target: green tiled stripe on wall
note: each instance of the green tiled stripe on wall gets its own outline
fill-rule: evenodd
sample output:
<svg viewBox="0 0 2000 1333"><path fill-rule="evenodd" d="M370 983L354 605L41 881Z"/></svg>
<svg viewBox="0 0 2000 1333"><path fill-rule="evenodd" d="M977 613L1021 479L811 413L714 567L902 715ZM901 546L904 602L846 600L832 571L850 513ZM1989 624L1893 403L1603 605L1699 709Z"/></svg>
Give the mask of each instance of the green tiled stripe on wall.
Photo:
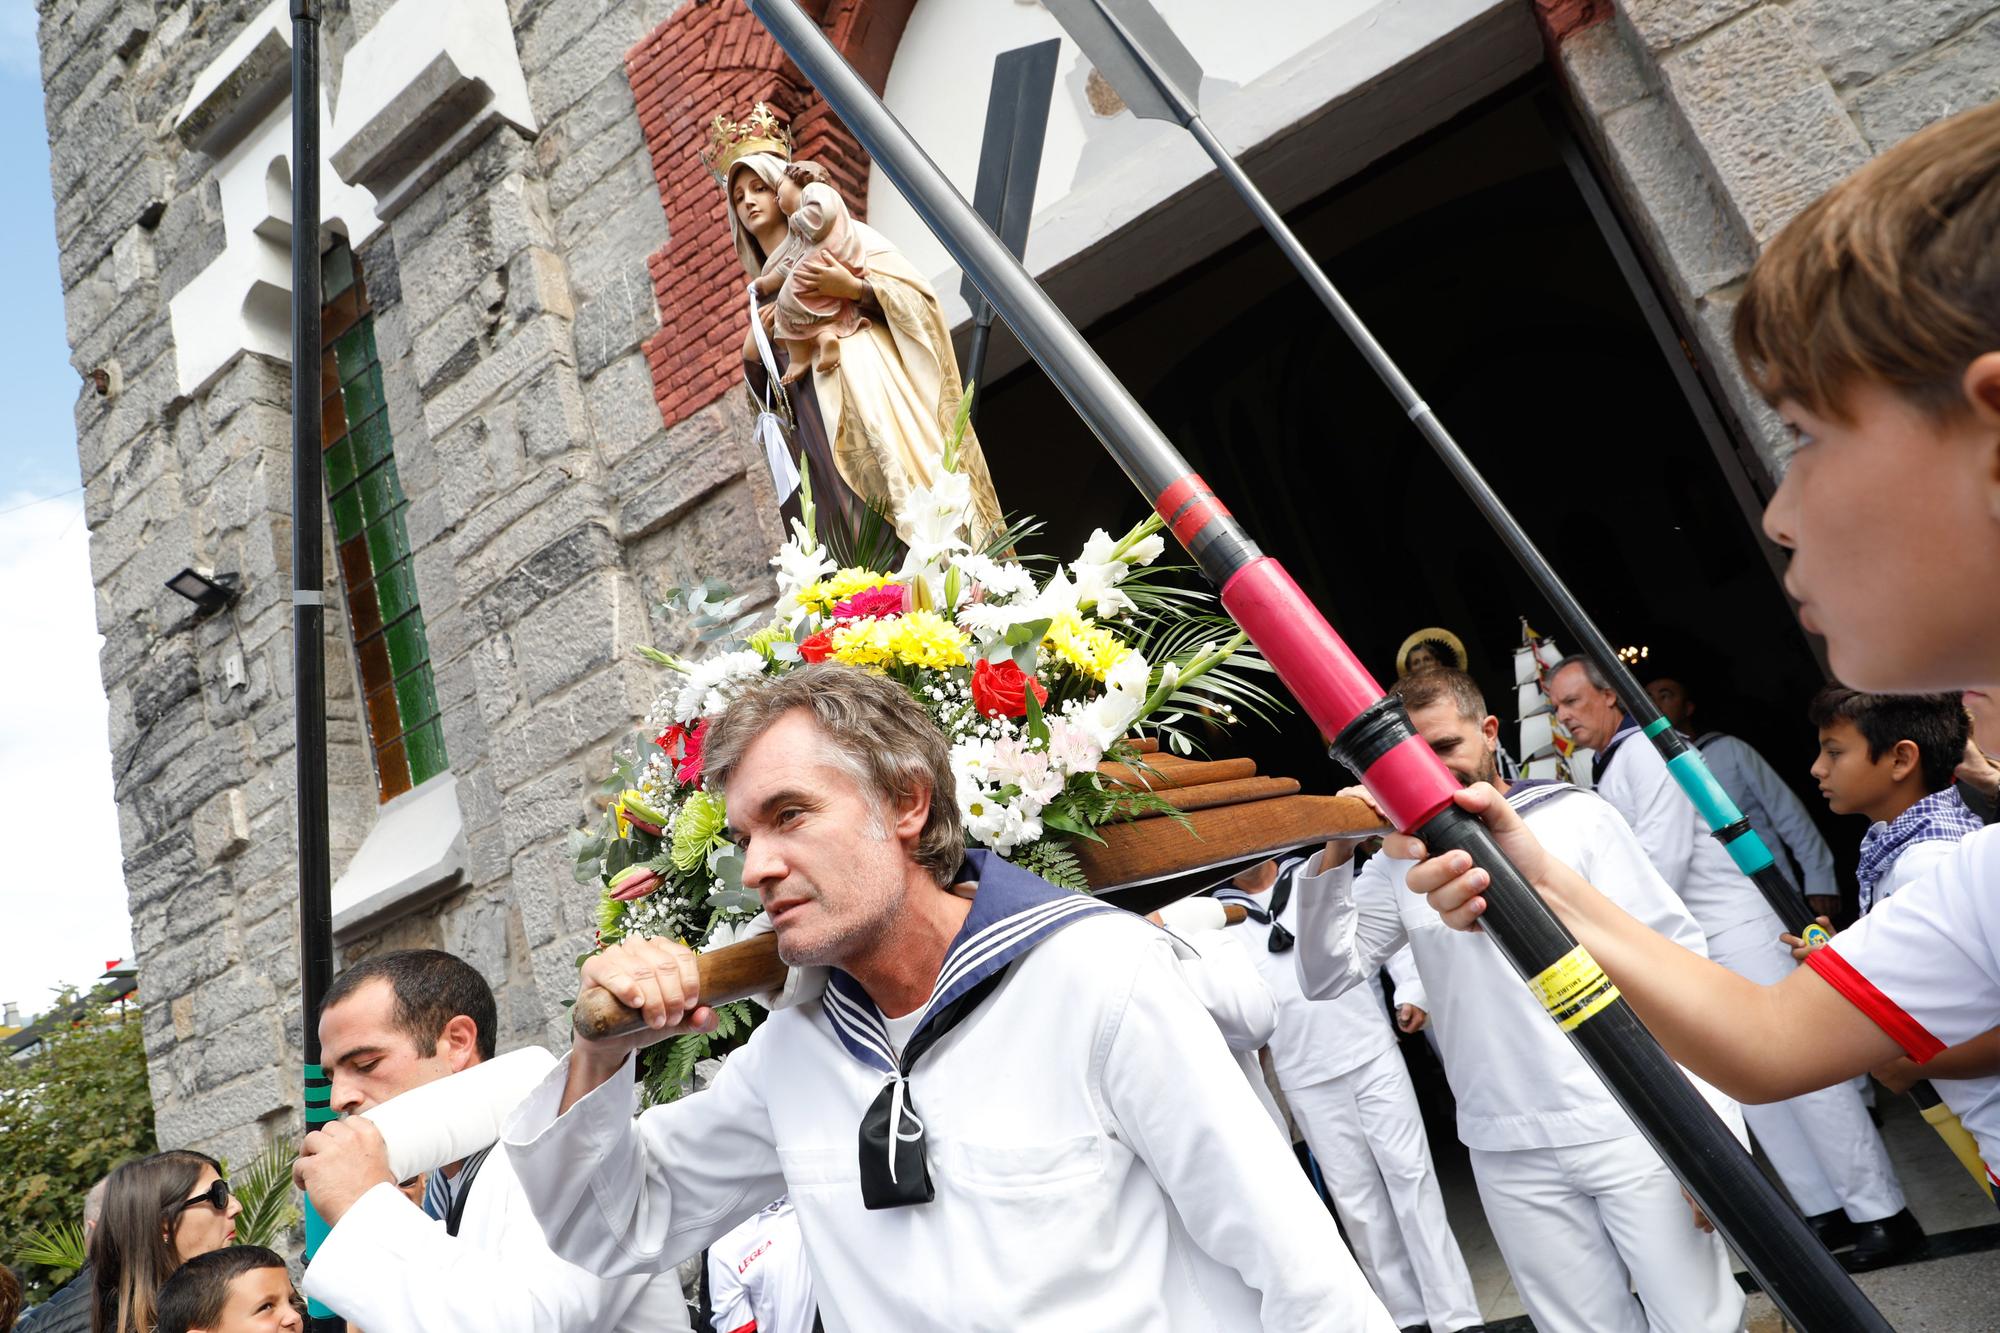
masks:
<svg viewBox="0 0 2000 1333"><path fill-rule="evenodd" d="M324 286L322 384L329 391L326 404L325 474L329 507L360 666L366 717L375 756L379 798L385 801L448 770L427 634L415 586L407 521L407 501L400 484L384 399L382 372L362 275L346 245L338 243L323 260Z"/></svg>

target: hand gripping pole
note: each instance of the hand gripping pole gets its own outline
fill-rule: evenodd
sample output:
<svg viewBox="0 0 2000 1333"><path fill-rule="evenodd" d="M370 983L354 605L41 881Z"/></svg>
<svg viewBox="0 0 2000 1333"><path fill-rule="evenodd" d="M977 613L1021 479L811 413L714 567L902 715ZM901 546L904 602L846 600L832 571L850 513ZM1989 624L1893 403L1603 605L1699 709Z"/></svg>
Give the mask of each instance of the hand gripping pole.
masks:
<svg viewBox="0 0 2000 1333"><path fill-rule="evenodd" d="M1463 847L1492 877L1486 926L1512 962L1537 988L1579 1048L1793 1323L1812 1330L1889 1328L1796 1212L1757 1171L1746 1153L1480 826L1450 804L1456 782L1382 695L1380 688L1279 564L1261 553L1212 490L1195 475L1137 403L794 0L748 0L750 7L1018 336L1222 594L1222 600L1326 736L1345 739L1347 753L1373 755L1358 771L1385 813L1438 848Z"/></svg>

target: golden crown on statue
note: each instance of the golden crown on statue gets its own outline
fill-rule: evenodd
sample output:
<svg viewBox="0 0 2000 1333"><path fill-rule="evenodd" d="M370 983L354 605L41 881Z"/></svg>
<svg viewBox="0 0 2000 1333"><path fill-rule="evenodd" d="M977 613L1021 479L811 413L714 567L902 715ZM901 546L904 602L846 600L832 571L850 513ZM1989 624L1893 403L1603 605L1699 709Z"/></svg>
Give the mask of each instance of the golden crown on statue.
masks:
<svg viewBox="0 0 2000 1333"><path fill-rule="evenodd" d="M765 103L757 102L747 117L739 122L732 121L726 112L718 113L710 125L707 145L700 153L701 159L720 182L726 185L731 169L742 157L755 153L765 153L790 161L792 148L789 134L774 112Z"/></svg>

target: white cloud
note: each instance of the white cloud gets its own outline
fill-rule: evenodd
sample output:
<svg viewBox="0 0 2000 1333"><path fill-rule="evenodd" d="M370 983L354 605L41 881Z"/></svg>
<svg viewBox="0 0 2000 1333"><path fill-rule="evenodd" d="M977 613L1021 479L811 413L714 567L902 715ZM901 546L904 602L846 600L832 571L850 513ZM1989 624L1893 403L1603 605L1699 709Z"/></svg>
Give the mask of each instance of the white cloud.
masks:
<svg viewBox="0 0 2000 1333"><path fill-rule="evenodd" d="M128 956L131 946L107 733L108 708L99 672L99 646L81 496L74 495L27 506L32 494L0 495L0 532L0 610L7 632L0 653L0 1000L14 1000L30 1014L44 1006L52 990L65 983L89 984L108 960Z"/></svg>
<svg viewBox="0 0 2000 1333"><path fill-rule="evenodd" d="M37 32L37 15L33 0L0 0L0 74L31 78L39 83L41 71Z"/></svg>

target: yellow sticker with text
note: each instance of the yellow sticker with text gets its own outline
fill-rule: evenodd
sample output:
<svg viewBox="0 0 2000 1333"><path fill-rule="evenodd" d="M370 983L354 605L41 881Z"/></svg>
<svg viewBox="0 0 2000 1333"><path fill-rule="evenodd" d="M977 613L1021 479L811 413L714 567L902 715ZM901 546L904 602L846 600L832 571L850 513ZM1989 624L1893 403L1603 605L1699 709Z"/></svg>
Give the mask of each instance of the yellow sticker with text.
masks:
<svg viewBox="0 0 2000 1333"><path fill-rule="evenodd" d="M1572 1030L1620 998L1620 993L1583 946L1578 945L1532 979L1530 983L1551 1016L1565 1032Z"/></svg>

